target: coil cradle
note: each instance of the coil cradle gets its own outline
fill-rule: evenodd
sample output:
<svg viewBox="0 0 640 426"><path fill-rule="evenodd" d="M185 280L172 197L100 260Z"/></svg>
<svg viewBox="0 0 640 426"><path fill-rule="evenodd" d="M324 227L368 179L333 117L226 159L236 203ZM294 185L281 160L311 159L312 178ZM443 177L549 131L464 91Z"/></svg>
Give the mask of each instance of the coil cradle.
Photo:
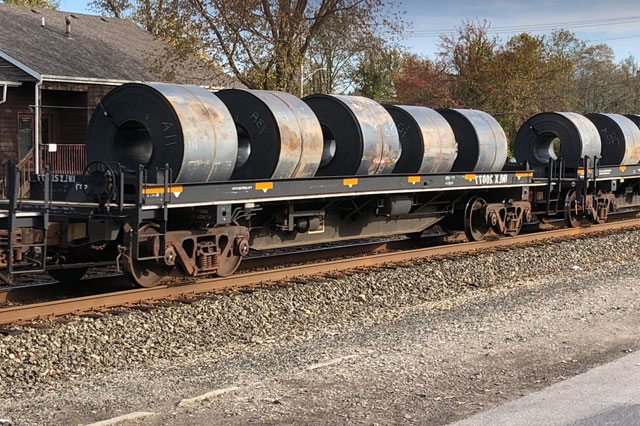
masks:
<svg viewBox="0 0 640 426"><path fill-rule="evenodd" d="M238 133L238 157L231 180L263 179L277 179L309 177L314 175L320 163L323 143L320 125L309 107L302 101L287 93L241 89L227 89L216 93L229 110Z"/></svg>
<svg viewBox="0 0 640 426"><path fill-rule="evenodd" d="M146 167L148 182L160 182L157 170L168 164L172 171L173 182L209 182L227 180L233 171L237 155L237 137L232 118L224 104L215 95L200 87L157 83L142 84L129 83L112 90L100 102L93 114L88 128L87 151L88 163L99 161L110 163L122 163L126 168L135 169L140 164Z"/></svg>
<svg viewBox="0 0 640 426"><path fill-rule="evenodd" d="M622 115L616 114L607 114L593 113L585 115L596 127L600 135L601 145L601 156L600 163L603 165L638 164L640 161L640 130L636 124L628 118Z"/></svg>
<svg viewBox="0 0 640 426"><path fill-rule="evenodd" d="M585 156L593 157L600 156L601 148L600 136L596 127L590 120L580 114L568 112L545 112L533 116L522 125L516 136L514 148L514 152L517 162L523 163L527 162L534 167L547 166L550 160L562 159L568 167L580 167Z"/></svg>
<svg viewBox="0 0 640 426"><path fill-rule="evenodd" d="M395 123L387 111L378 103L367 98L355 96L314 94L303 99L311 108L320 122L324 141L322 161L316 175L323 176L391 174L402 151Z"/></svg>
<svg viewBox="0 0 640 426"><path fill-rule="evenodd" d="M402 150L401 154L393 171L395 173L436 173L449 172L457 156L457 144L454 133L447 121L433 109L419 106L386 105L384 106L392 117L397 127Z"/></svg>
<svg viewBox="0 0 640 426"><path fill-rule="evenodd" d="M450 171L456 172L469 171L501 171L507 159L507 140L504 131L500 125L493 117L486 113L478 110L462 109L440 109L436 111L442 115L452 128L458 145L458 153Z"/></svg>

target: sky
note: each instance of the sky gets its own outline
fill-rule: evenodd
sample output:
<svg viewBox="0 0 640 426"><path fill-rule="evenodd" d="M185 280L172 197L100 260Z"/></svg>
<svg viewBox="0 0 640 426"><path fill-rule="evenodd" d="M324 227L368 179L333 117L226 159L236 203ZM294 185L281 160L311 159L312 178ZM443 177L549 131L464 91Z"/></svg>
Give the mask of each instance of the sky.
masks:
<svg viewBox="0 0 640 426"><path fill-rule="evenodd" d="M532 34L549 34L554 26L572 31L581 39L596 43L604 42L613 48L616 57L619 61L631 54L640 61L640 0L570 0L518 1L496 0L487 1L459 0L422 1L416 0L405 0L400 3L399 10L406 10L405 19L412 22L407 37L400 42L409 50L433 58L437 52L439 39L436 34L451 32L465 19L486 19L491 22L492 30L504 41L514 34L527 31ZM80 13L93 13L87 8L88 0L62 0L60 9Z"/></svg>

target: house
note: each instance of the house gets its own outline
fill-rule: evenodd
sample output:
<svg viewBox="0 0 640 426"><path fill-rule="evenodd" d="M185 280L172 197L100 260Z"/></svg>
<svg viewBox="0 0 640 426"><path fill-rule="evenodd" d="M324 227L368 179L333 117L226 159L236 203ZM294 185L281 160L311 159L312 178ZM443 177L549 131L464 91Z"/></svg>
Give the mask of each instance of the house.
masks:
<svg viewBox="0 0 640 426"><path fill-rule="evenodd" d="M213 88L242 87L239 82L217 69L213 69L195 60L188 67L181 64L169 71L163 68L163 58L168 46L134 23L126 20L5 4L0 4L0 162L13 161L38 171L48 163L56 173L81 173L86 164L85 137L88 124L94 108L103 96L117 85L137 81L170 81Z"/></svg>

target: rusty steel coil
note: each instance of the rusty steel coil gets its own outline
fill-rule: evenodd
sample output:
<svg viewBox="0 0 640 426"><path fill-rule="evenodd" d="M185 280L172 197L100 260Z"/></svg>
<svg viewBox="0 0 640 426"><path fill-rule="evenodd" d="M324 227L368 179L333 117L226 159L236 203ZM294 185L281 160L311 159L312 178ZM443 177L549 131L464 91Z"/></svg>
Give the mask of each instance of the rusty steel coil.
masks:
<svg viewBox="0 0 640 426"><path fill-rule="evenodd" d="M451 171L453 164L456 159L458 147L453 131L447 121L435 110L423 106L386 105L384 106L392 117L397 127L402 150L401 155L393 171L395 173L442 173Z"/></svg>
<svg viewBox="0 0 640 426"><path fill-rule="evenodd" d="M323 143L320 125L311 110L305 103L291 95L280 92L240 89L226 89L216 93L230 111L238 133L238 160L231 180L258 179L283 179L295 177L313 177L321 161Z"/></svg>
<svg viewBox="0 0 640 426"><path fill-rule="evenodd" d="M507 140L504 131L498 122L490 115L482 111L467 109L439 109L438 111L447 121L453 130L458 146L458 153L451 170L455 172L468 171L501 171L507 159Z"/></svg>
<svg viewBox="0 0 640 426"><path fill-rule="evenodd" d="M529 118L521 127L516 136L514 150L516 160L522 163L527 162L533 166L543 166L549 163L550 159L563 159L566 165L572 167L581 166L583 157L600 156L601 148L600 136L596 127L591 121L582 115L570 112L544 112Z"/></svg>
<svg viewBox="0 0 640 426"><path fill-rule="evenodd" d="M292 177L311 177L315 175L320 164L323 148L323 140L321 128L317 118L309 106L300 99L293 95L286 92L276 91L270 92L286 104L287 104L296 117L300 131L302 147L301 158L295 171Z"/></svg>
<svg viewBox="0 0 640 426"><path fill-rule="evenodd" d="M640 130L636 124L631 120L623 115L617 114L592 113L585 115L596 127L600 135L601 145L600 165L625 165L638 164L640 161Z"/></svg>
<svg viewBox="0 0 640 426"><path fill-rule="evenodd" d="M168 164L172 171L172 181L177 182L206 182L227 180L232 174L237 155L237 135L231 116L223 103L213 94L202 88L195 86L154 83L143 84L129 83L112 90L100 101L93 114L88 128L87 155L89 163L96 161L117 162L134 170L140 163L146 168L148 181L158 181L157 170Z"/></svg>
<svg viewBox="0 0 640 426"><path fill-rule="evenodd" d="M378 103L370 99L358 96L313 94L303 99L313 110L321 125L324 141L322 160L316 176L364 175L391 174L400 156L401 148L395 124L388 112Z"/></svg>

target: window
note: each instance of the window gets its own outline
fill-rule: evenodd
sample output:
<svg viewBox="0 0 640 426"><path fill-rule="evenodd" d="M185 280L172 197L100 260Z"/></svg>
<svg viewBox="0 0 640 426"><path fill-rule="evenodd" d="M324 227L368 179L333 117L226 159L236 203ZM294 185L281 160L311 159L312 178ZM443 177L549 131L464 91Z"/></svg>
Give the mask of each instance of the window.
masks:
<svg viewBox="0 0 640 426"><path fill-rule="evenodd" d="M51 126L52 120L50 115L42 115L41 118L41 143L44 144L48 144L52 142L50 137L51 133Z"/></svg>
<svg viewBox="0 0 640 426"><path fill-rule="evenodd" d="M33 116L29 115L19 115L19 156L20 160L24 158L27 154L33 145L34 138L33 125Z"/></svg>
<svg viewBox="0 0 640 426"><path fill-rule="evenodd" d="M34 114L19 114L19 153L20 159L23 159L34 145L35 140L34 127ZM41 130L40 139L42 144L48 144L53 142L53 132L52 134L53 118L51 114L41 114Z"/></svg>

